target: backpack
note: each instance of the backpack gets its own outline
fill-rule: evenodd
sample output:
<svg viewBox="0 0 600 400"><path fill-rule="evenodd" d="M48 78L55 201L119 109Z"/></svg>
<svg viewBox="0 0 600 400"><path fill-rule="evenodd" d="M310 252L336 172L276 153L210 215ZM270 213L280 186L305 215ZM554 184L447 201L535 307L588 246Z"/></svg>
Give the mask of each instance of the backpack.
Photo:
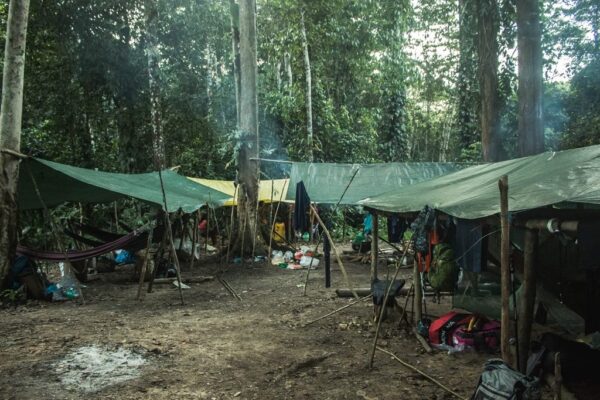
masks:
<svg viewBox="0 0 600 400"><path fill-rule="evenodd" d="M519 372L512 369L501 359L493 359L486 362L483 373L481 375L477 386L470 400L541 400L540 385L538 378L525 376Z"/></svg>
<svg viewBox="0 0 600 400"><path fill-rule="evenodd" d="M453 346L453 333L458 327L463 326L468 323L472 316L471 314L453 312L449 312L431 323L429 327L429 340L432 345L446 345Z"/></svg>
<svg viewBox="0 0 600 400"><path fill-rule="evenodd" d="M454 252L451 246L445 243L438 243L433 250L433 259L428 274L428 280L433 289L437 292L448 291L453 291L458 277L459 268L455 260Z"/></svg>

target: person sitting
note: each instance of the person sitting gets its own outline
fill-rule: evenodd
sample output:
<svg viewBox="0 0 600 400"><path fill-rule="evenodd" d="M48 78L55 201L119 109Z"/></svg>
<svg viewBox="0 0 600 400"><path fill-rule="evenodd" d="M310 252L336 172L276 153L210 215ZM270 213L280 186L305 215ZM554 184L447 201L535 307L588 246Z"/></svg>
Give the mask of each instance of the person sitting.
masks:
<svg viewBox="0 0 600 400"><path fill-rule="evenodd" d="M212 245L216 247L217 237L217 231L215 227L211 226L209 228L209 222L206 214L201 214L200 221L198 225L198 229L201 237L205 238L210 237Z"/></svg>

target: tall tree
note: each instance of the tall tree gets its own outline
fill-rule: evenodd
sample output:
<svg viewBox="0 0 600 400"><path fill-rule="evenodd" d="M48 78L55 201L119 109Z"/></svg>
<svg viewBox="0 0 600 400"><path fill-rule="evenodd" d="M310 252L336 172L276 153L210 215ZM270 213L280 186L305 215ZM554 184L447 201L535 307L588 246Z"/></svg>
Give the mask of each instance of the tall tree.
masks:
<svg viewBox="0 0 600 400"><path fill-rule="evenodd" d="M239 129L240 119L240 85L241 87L240 78L240 52L239 45L240 47L239 14L239 6L235 0L230 0L230 10L231 32L232 53L234 86L236 106L236 125Z"/></svg>
<svg viewBox="0 0 600 400"><path fill-rule="evenodd" d="M480 97L480 114L482 155L484 161L499 161L501 157L501 144L498 131L499 116L498 103L498 46L499 16L497 0L482 0L477 2L478 30L479 34L478 51Z"/></svg>
<svg viewBox="0 0 600 400"><path fill-rule="evenodd" d="M18 213L16 196L19 172L19 159L14 154L20 152L23 98L25 54L27 27L29 8L29 0L11 0L9 4L5 50L0 118L0 287L4 286L11 263L14 257L17 241L17 221Z"/></svg>
<svg viewBox="0 0 600 400"><path fill-rule="evenodd" d="M467 149L472 145L480 140L479 135L478 111L479 107L479 83L477 79L477 73L476 20L476 5L474 0L459 0L459 59L457 88L458 96L456 127L458 135L457 141L461 150Z"/></svg>
<svg viewBox="0 0 600 400"><path fill-rule="evenodd" d="M406 161L408 156L407 135L407 105L406 86L408 70L404 50L406 43L405 37L410 4L406 1L386 3L391 9L383 9L384 17L389 18L389 23L386 19L384 39L387 46L383 62L384 72L385 77L382 81L382 103L385 104L382 119L382 124L379 134L379 156L381 160L389 162Z"/></svg>
<svg viewBox="0 0 600 400"><path fill-rule="evenodd" d="M540 12L538 0L517 0L517 29L518 61L518 139L520 156L527 156L542 152L544 148L542 100L543 92L543 62L542 58Z"/></svg>
<svg viewBox="0 0 600 400"><path fill-rule="evenodd" d="M307 139L308 161L312 163L314 158L313 149L314 145L313 140L313 126L312 103L312 81L310 60L308 42L305 23L304 13L304 9L300 8L300 24L304 62L304 66L306 86L305 100L306 108L306 113Z"/></svg>
<svg viewBox="0 0 600 400"><path fill-rule="evenodd" d="M245 242L248 246L242 251L253 250L257 240L256 234L257 230L257 219L259 164L257 159L259 155L257 80L258 73L257 66L256 13L256 5L255 0L240 0L239 7L240 51L240 140L237 160L238 174L238 216L239 228L238 242L242 247Z"/></svg>

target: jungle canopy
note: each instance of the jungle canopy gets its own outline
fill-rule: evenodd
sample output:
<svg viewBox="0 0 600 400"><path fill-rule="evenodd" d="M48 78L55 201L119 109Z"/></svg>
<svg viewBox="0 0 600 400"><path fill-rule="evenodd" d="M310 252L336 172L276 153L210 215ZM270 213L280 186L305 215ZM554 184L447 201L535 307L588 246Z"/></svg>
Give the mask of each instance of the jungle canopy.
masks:
<svg viewBox="0 0 600 400"><path fill-rule="evenodd" d="M533 209L565 202L600 204L600 145L581 148L556 152L546 152L538 155L494 163L474 166L440 177L412 185L392 190L380 195L372 195L360 202L364 206L378 210L403 213L419 211L426 205L458 218L475 219L500 213L500 199L498 181L504 174L508 176L509 211L519 211Z"/></svg>
<svg viewBox="0 0 600 400"><path fill-rule="evenodd" d="M43 208L36 191L31 176L34 177L44 203L49 207L55 206L65 202L99 203L104 202L109 202L129 197L164 208L159 177L157 172L136 174L111 173L76 167L36 158L27 158L21 163L18 191L18 202L20 210ZM169 212L181 209L185 212L191 212L206 204L213 206L219 206L230 197L222 192L191 181L183 176L166 169L162 174Z"/></svg>
<svg viewBox="0 0 600 400"><path fill-rule="evenodd" d="M466 165L457 163L419 162L409 162L405 163L351 164L319 163L293 163L290 173L290 181L287 196L288 201L295 199L296 183L303 181L311 200L317 203L332 204L337 204L347 186L351 182L340 203L344 205L357 205L360 200L398 188L424 181L465 168ZM356 174L351 183L352 176Z"/></svg>

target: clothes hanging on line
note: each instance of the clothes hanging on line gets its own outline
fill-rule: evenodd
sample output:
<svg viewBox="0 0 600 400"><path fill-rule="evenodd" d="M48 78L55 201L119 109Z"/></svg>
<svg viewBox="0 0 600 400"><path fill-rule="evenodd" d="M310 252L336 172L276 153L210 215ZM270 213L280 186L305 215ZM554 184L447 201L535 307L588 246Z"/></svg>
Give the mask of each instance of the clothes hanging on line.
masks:
<svg viewBox="0 0 600 400"><path fill-rule="evenodd" d="M296 186L296 192L294 213L293 224L294 230L298 232L308 232L310 228L310 223L309 219L308 214L309 207L311 202L305 187L303 181L299 181Z"/></svg>

